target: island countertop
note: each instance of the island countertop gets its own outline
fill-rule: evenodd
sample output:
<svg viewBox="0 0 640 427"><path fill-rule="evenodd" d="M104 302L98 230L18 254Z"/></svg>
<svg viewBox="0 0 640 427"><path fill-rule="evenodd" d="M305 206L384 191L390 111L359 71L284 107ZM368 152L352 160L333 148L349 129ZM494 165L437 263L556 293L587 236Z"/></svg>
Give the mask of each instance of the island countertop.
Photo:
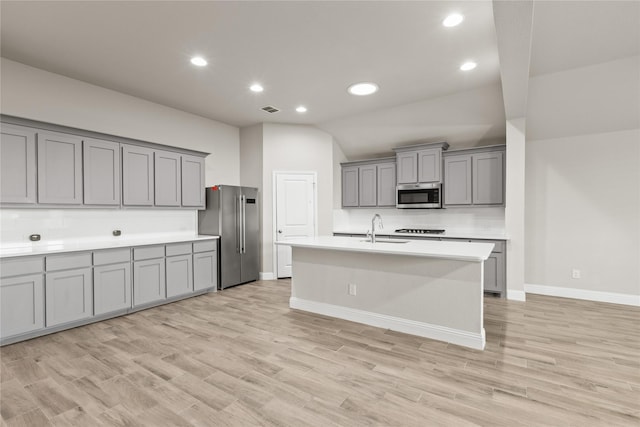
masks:
<svg viewBox="0 0 640 427"><path fill-rule="evenodd" d="M462 242L419 240L396 240L404 243L391 243L378 241L375 244L350 237L324 236L319 236L314 238L296 239L275 242L276 244L296 247L343 251L412 256L467 261L483 261L487 259L493 250L494 244L490 243Z"/></svg>

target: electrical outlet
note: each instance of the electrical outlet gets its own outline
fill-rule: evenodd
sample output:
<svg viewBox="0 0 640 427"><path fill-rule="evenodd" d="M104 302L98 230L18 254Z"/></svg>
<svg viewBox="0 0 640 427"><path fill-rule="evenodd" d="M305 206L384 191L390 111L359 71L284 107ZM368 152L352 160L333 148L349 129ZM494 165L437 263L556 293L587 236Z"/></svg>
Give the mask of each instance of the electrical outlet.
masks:
<svg viewBox="0 0 640 427"><path fill-rule="evenodd" d="M581 271L578 269L573 269L572 272L572 278L575 279L580 279L581 277Z"/></svg>
<svg viewBox="0 0 640 427"><path fill-rule="evenodd" d="M357 291L356 284L350 283L348 285L348 295L355 296Z"/></svg>

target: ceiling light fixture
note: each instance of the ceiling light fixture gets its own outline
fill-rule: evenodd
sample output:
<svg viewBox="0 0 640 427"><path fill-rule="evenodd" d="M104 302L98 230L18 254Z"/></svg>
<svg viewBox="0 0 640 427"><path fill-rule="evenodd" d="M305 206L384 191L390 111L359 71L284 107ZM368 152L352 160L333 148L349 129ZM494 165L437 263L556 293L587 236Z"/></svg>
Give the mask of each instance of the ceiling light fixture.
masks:
<svg viewBox="0 0 640 427"><path fill-rule="evenodd" d="M460 66L460 70L465 71L467 71L475 69L477 65L475 62L471 61L467 61Z"/></svg>
<svg viewBox="0 0 640 427"><path fill-rule="evenodd" d="M372 94L378 91L378 87L375 83L367 82L363 82L361 83L357 83L349 86L348 91L350 94L358 96L363 96Z"/></svg>
<svg viewBox="0 0 640 427"><path fill-rule="evenodd" d="M296 109L297 112L299 113L303 113L307 112L307 108L304 106L298 106Z"/></svg>
<svg viewBox="0 0 640 427"><path fill-rule="evenodd" d="M464 16L460 14L456 13L454 13L449 15L442 21L442 25L446 27L453 27L458 25L464 20Z"/></svg>
<svg viewBox="0 0 640 427"><path fill-rule="evenodd" d="M202 67L207 65L208 63L204 58L199 56L196 56L191 58L191 63L194 65Z"/></svg>
<svg viewBox="0 0 640 427"><path fill-rule="evenodd" d="M259 93L259 92L263 92L264 90L263 86L257 83L255 83L251 85L249 89L254 92Z"/></svg>

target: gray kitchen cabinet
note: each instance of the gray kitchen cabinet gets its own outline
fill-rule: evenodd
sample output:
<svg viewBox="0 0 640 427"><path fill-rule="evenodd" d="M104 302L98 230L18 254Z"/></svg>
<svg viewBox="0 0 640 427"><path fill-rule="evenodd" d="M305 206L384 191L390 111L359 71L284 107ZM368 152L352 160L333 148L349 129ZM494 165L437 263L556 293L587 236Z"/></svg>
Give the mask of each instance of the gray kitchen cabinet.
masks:
<svg viewBox="0 0 640 427"><path fill-rule="evenodd" d="M373 207L377 205L377 165L364 165L359 167L358 171L359 175L358 196L358 205L362 207Z"/></svg>
<svg viewBox="0 0 640 427"><path fill-rule="evenodd" d="M46 325L48 327L92 317L93 315L93 292L92 269L89 267L85 268L51 272L47 272L45 277L46 281L45 289Z"/></svg>
<svg viewBox="0 0 640 427"><path fill-rule="evenodd" d="M195 291L211 288L217 289L217 279L218 275L217 266L217 251L206 251L208 252L194 253L193 256L193 281L194 291Z"/></svg>
<svg viewBox="0 0 640 427"><path fill-rule="evenodd" d="M472 156L468 155L463 155L449 156L444 158L444 205L470 205L472 202L472 178L471 174Z"/></svg>
<svg viewBox="0 0 640 427"><path fill-rule="evenodd" d="M442 156L442 152L450 146L445 142L436 142L403 147L393 149L396 153L397 175L397 184L441 182L442 178L441 170Z"/></svg>
<svg viewBox="0 0 640 427"><path fill-rule="evenodd" d="M418 151L418 182L422 183L435 182L441 182L441 154L442 150L439 148L432 148Z"/></svg>
<svg viewBox="0 0 640 427"><path fill-rule="evenodd" d="M205 160L201 157L186 155L182 155L182 206L187 207L205 208Z"/></svg>
<svg viewBox="0 0 640 427"><path fill-rule="evenodd" d="M377 165L377 206L396 206L396 163L384 163Z"/></svg>
<svg viewBox="0 0 640 427"><path fill-rule="evenodd" d="M416 183L418 182L418 163L417 159L418 154L417 151L410 151L406 152L397 152L397 184Z"/></svg>
<svg viewBox="0 0 640 427"><path fill-rule="evenodd" d="M45 311L44 306L44 288L43 273L37 274L25 275L7 278L3 278L0 284L0 338L4 339L8 337L33 331L44 328L44 315Z"/></svg>
<svg viewBox="0 0 640 427"><path fill-rule="evenodd" d="M93 271L94 289L94 311L95 315L99 315L116 311L129 309L132 307L131 298L132 291L131 276L131 257L129 248L98 251L94 252L93 259L94 267Z"/></svg>
<svg viewBox="0 0 640 427"><path fill-rule="evenodd" d="M123 192L123 205L128 206L154 206L154 150L149 148L130 145L122 145L122 170Z"/></svg>
<svg viewBox="0 0 640 427"><path fill-rule="evenodd" d="M342 168L342 207L355 207L359 206L359 168L356 166L347 166Z"/></svg>
<svg viewBox="0 0 640 427"><path fill-rule="evenodd" d="M82 203L83 194L82 187L82 139L72 135L49 132L37 132L37 199L40 204L63 204L78 205Z"/></svg>
<svg viewBox="0 0 640 427"><path fill-rule="evenodd" d="M185 294L192 293L194 289L193 274L193 259L191 254L186 255L172 256L166 258L166 288L167 298Z"/></svg>
<svg viewBox="0 0 640 427"><path fill-rule="evenodd" d="M504 154L501 150L494 152L473 154L473 201L474 205L482 204L483 205L500 205L504 203Z"/></svg>
<svg viewBox="0 0 640 427"><path fill-rule="evenodd" d="M0 145L0 203L7 204L13 203L28 204L36 203L36 131L25 127L2 124L1 128Z"/></svg>
<svg viewBox="0 0 640 427"><path fill-rule="evenodd" d="M506 274L505 267L505 253L500 253L492 252L488 259L484 263L484 288L485 292L491 292L503 294L505 291Z"/></svg>
<svg viewBox="0 0 640 427"><path fill-rule="evenodd" d="M182 197L181 192L182 188L181 181L181 157L178 153L163 151L155 151L154 155L155 165L154 163L155 175L154 185L155 187L155 206L180 206Z"/></svg>
<svg viewBox="0 0 640 427"><path fill-rule="evenodd" d="M158 258L133 262L133 307L145 304L160 301L166 298L166 287L165 258Z"/></svg>
<svg viewBox="0 0 640 427"><path fill-rule="evenodd" d="M83 174L84 204L89 205L120 205L121 200L120 191L121 162L120 157L120 144L115 142L86 138L83 142Z"/></svg>

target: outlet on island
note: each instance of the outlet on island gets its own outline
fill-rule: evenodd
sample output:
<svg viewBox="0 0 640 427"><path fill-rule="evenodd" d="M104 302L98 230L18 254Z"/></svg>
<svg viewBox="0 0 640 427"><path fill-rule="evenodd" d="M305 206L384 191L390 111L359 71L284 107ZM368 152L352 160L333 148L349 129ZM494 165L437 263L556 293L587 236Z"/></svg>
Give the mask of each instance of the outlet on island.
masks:
<svg viewBox="0 0 640 427"><path fill-rule="evenodd" d="M572 278L575 279L580 279L581 277L581 271L578 269L572 269Z"/></svg>
<svg viewBox="0 0 640 427"><path fill-rule="evenodd" d="M352 283L349 283L348 286L348 295L355 296L357 291L357 289L356 284Z"/></svg>

